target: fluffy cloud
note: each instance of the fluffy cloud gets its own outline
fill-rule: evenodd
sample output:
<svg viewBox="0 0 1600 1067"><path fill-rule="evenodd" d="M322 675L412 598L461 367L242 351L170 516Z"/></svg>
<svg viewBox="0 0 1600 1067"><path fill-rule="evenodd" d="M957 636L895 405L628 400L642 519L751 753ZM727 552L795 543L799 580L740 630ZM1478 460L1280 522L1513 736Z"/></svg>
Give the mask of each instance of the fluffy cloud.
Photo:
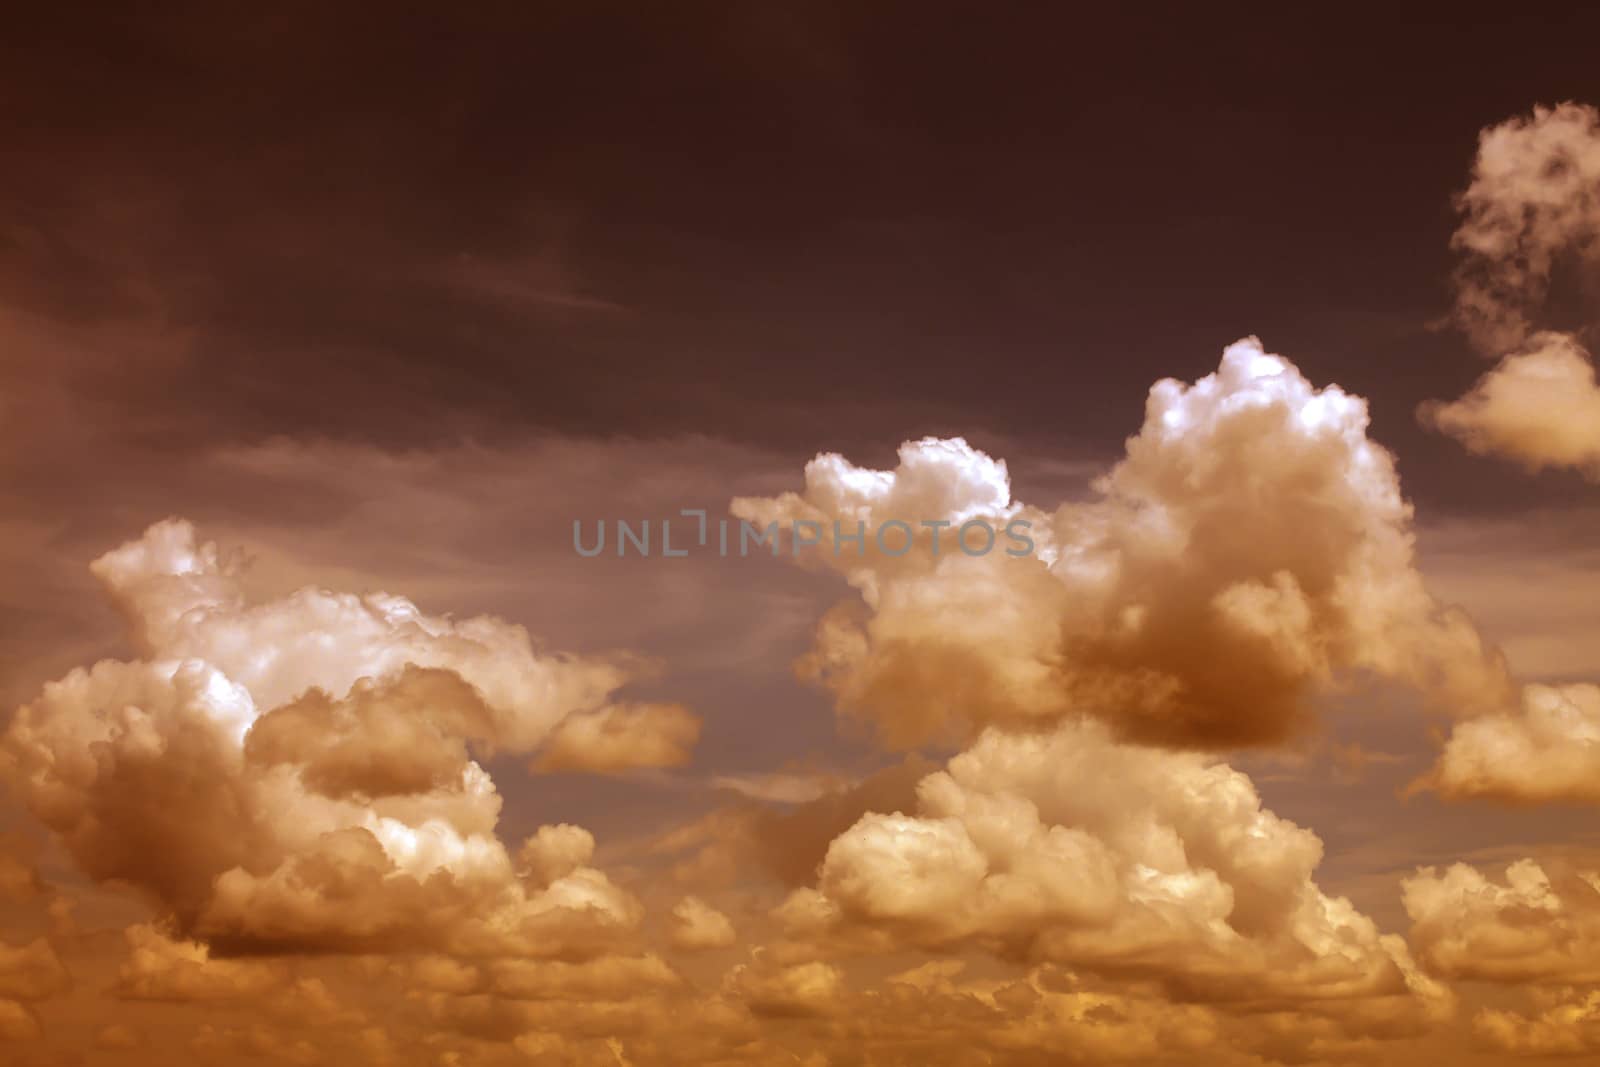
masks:
<svg viewBox="0 0 1600 1067"><path fill-rule="evenodd" d="M1424 405L1419 414L1424 422L1460 440L1473 453L1503 455L1521 462L1532 472L1551 466L1577 469L1593 480L1600 480L1600 390L1591 358L1569 334L1543 333L1533 336L1524 348L1504 358L1463 397L1450 403Z"/></svg>
<svg viewBox="0 0 1600 1067"><path fill-rule="evenodd" d="M1452 247L1464 256L1457 273L1457 318L1464 329L1488 354L1499 355L1522 342L1532 331L1527 314L1547 293L1554 267L1565 252L1586 256L1600 249L1600 111L1591 106L1567 103L1551 108L1535 107L1530 115L1511 119L1481 131L1471 184L1456 202L1463 219L1452 239Z"/></svg>
<svg viewBox="0 0 1600 1067"><path fill-rule="evenodd" d="M496 835L500 797L475 752L535 750L566 717L607 714L611 694L628 678L625 663L540 653L522 628L488 617L457 620L427 616L404 598L379 594L358 597L309 588L267 603L249 603L237 569L182 522L169 521L96 561L92 569L127 615L146 659L75 670L18 711L0 746L0 759L20 796L93 878L122 880L144 889L175 917L180 931L231 947L369 950L417 945L477 954L554 954L590 950L638 922L638 903L593 868L579 863L551 877L521 876ZM583 754L582 732L563 743L573 761ZM616 762L609 740L593 760Z"/></svg>
<svg viewBox="0 0 1600 1067"><path fill-rule="evenodd" d="M588 866L592 860L595 844L593 836L584 828L568 824L544 825L523 842L518 854L519 871L540 886L547 886Z"/></svg>
<svg viewBox="0 0 1600 1067"><path fill-rule="evenodd" d="M1463 218L1452 244L1464 256L1457 275L1457 322L1484 351L1503 358L1460 400L1425 404L1418 412L1424 422L1461 440L1472 452L1504 455L1535 471L1548 467L1571 468L1600 481L1600 390L1592 358L1574 334L1534 328L1556 268L1563 258L1591 263L1600 251L1600 110L1568 103L1500 124L1482 132L1472 184L1458 201ZM1586 684L1561 687L1531 686L1523 695L1520 715L1502 711L1456 726L1433 772L1417 784L1454 797L1476 796L1515 801L1600 800L1600 790L1594 785L1600 722L1600 690Z"/></svg>
<svg viewBox="0 0 1600 1067"><path fill-rule="evenodd" d="M698 951L730 947L737 942L735 929L727 916L695 896L683 898L672 910L673 926L671 937L674 946L685 951Z"/></svg>
<svg viewBox="0 0 1600 1067"><path fill-rule="evenodd" d="M0 941L0 998L19 1001L35 1001L45 999L63 991L70 986L70 976L48 940L39 938L24 946L12 947Z"/></svg>
<svg viewBox="0 0 1600 1067"><path fill-rule="evenodd" d="M198 543L190 524L170 520L151 527L142 537L100 557L90 568L128 618L147 658L161 660L202 660L247 692L255 709L271 710L317 687L337 699L345 698L359 679L384 679L408 666L452 670L479 692L489 712L489 741L512 752L531 751L567 713L595 710L630 676L627 662L541 654L524 628L485 615L460 621L427 615L403 597L379 593L359 596L306 587L280 600L249 604L238 565L209 543Z"/></svg>
<svg viewBox="0 0 1600 1067"><path fill-rule="evenodd" d="M1077 720L1040 736L989 730L966 752L920 783L915 813L867 814L830 845L815 887L798 890L778 910L791 940L784 952L858 951L987 949L1005 958L1154 983L1173 1000L1249 1008L1264 1003L1329 1016L1354 1029L1417 1026L1448 1008L1448 996L1413 966L1403 940L1382 933L1345 900L1326 896L1312 880L1323 850L1317 836L1266 811L1247 777L1205 757L1117 743L1100 724Z"/></svg>
<svg viewBox="0 0 1600 1067"><path fill-rule="evenodd" d="M27 1041L37 1039L41 1033L37 1018L25 1005L12 1000L0 999L0 1041Z"/></svg>
<svg viewBox="0 0 1600 1067"><path fill-rule="evenodd" d="M728 991L740 999L758 1016L785 1017L824 1016L838 1009L844 978L838 968L828 962L814 961L784 966L774 966L758 961L750 965L739 965L730 971L725 982Z"/></svg>
<svg viewBox="0 0 1600 1067"><path fill-rule="evenodd" d="M271 991L281 991L290 981L290 970L281 960L233 959L213 959L209 948L201 943L174 938L151 924L137 924L124 931L129 954L119 970L114 992L124 999L188 1002L200 1001L211 1002L254 998Z"/></svg>
<svg viewBox="0 0 1600 1067"><path fill-rule="evenodd" d="M1517 1056L1576 1056L1600 1052L1600 873L1568 865L1522 859L1507 866L1501 881L1463 863L1439 872L1429 866L1403 881L1403 901L1411 919L1411 941L1429 970L1452 979L1493 982L1517 988L1531 1003L1530 1014L1496 1006L1479 1010L1471 1024L1485 1043Z"/></svg>
<svg viewBox="0 0 1600 1067"><path fill-rule="evenodd" d="M1096 498L1047 513L1011 499L1006 465L956 440L907 443L893 472L859 469L835 454L808 463L803 492L734 501L734 513L757 523L817 522L826 536L810 557L842 573L862 597L825 617L802 671L834 690L844 711L871 720L891 745L965 739L984 725L1029 726L1084 712L1102 717L1127 738L1173 745L1226 746L1279 742L1305 723L1306 697L1354 670L1415 683L1455 710L1494 709L1510 699L1503 666L1465 617L1435 602L1414 567L1410 508L1402 498L1391 455L1368 439L1366 403L1332 386L1317 390L1287 361L1248 339L1227 348L1218 371L1189 386L1169 379L1151 389L1142 430L1128 441L1127 456L1096 483ZM1028 521L1035 552L1019 558L1000 550L972 556L957 548L954 528L982 518L996 528ZM872 532L896 520L920 531L911 550L897 556L873 543ZM860 523L869 531L866 547L833 539ZM938 544L928 522L951 523Z"/></svg>
<svg viewBox="0 0 1600 1067"><path fill-rule="evenodd" d="M1531 685L1524 689L1521 714L1499 714L1474 719L1455 726L1432 773L1420 783L1452 798L1480 797L1515 802L1578 801L1600 803L1600 686L1585 683L1561 686Z"/></svg>
<svg viewBox="0 0 1600 1067"><path fill-rule="evenodd" d="M1483 130L1471 184L1457 201L1463 219L1451 242L1462 258L1456 274L1456 321L1479 348L1501 360L1463 397L1453 402L1424 404L1418 413L1424 422L1462 441L1472 452L1505 455L1532 469L1568 466L1600 479L1600 390L1591 358L1574 335L1535 329L1556 265L1566 257L1584 263L1600 252L1600 110L1567 102Z"/></svg>
<svg viewBox="0 0 1600 1067"><path fill-rule="evenodd" d="M1568 990L1552 995L1535 994L1536 1010L1530 1016L1503 1009L1483 1009L1473 1019L1474 1030L1491 1046L1515 1055L1544 1057L1590 1055L1600 1051L1600 990L1577 991Z"/></svg>
<svg viewBox="0 0 1600 1067"><path fill-rule="evenodd" d="M1403 881L1403 903L1413 922L1411 940L1426 968L1443 977L1499 983L1516 989L1532 1002L1530 1011L1521 1012L1498 1006L1481 1009L1473 1017L1473 1028L1484 1042L1509 1054L1528 1056L1575 1056L1600 1052L1600 872L1567 864L1523 859L1508 865L1498 880L1462 863L1441 871L1426 867Z"/></svg>
<svg viewBox="0 0 1600 1067"><path fill-rule="evenodd" d="M1510 983L1600 983L1600 873L1541 864L1525 858L1506 867L1503 885L1466 864L1455 864L1442 872L1426 867L1403 881L1403 901L1413 923L1411 942L1429 970L1447 977Z"/></svg>

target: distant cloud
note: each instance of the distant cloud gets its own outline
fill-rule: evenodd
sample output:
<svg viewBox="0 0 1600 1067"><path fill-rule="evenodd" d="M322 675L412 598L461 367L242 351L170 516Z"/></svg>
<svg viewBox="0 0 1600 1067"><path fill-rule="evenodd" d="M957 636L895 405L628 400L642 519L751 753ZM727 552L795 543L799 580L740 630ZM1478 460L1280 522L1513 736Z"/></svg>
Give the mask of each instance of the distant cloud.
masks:
<svg viewBox="0 0 1600 1067"><path fill-rule="evenodd" d="M1500 361L1459 401L1425 403L1418 412L1423 422L1462 441L1472 452L1505 455L1536 471L1545 467L1574 468L1600 481L1600 391L1591 357L1577 336L1536 326L1556 269L1565 257L1592 264L1600 254L1600 109L1566 102L1554 108L1536 107L1530 116L1514 118L1481 132L1471 186L1456 201L1463 219L1451 242L1462 258L1456 272L1456 322L1477 347Z"/></svg>

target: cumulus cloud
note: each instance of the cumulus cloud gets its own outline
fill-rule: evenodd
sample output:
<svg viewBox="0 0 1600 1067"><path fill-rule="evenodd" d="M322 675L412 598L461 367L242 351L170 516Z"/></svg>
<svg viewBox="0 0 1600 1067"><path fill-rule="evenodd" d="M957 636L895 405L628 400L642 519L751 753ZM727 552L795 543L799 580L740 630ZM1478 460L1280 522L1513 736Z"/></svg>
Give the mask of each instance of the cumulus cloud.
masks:
<svg viewBox="0 0 1600 1067"><path fill-rule="evenodd" d="M519 873L539 886L548 886L588 866L593 858L595 843L593 836L584 828L568 824L544 825L522 843L518 853Z"/></svg>
<svg viewBox="0 0 1600 1067"><path fill-rule="evenodd" d="M1547 467L1576 469L1592 480L1600 480L1600 390L1591 358L1571 335L1544 332L1532 337L1524 348L1504 358L1460 399L1447 403L1425 404L1419 413L1425 423L1460 440L1473 453L1503 455L1518 461L1533 472Z"/></svg>
<svg viewBox="0 0 1600 1067"><path fill-rule="evenodd" d="M1127 456L1095 484L1095 497L1047 512L1012 499L1006 465L956 439L903 444L895 471L866 470L830 453L808 463L802 492L733 501L734 513L757 523L817 522L825 537L810 557L842 573L861 597L825 616L801 672L833 690L844 712L866 718L893 746L969 738L984 725L1029 726L1086 713L1103 717L1124 737L1165 744L1210 747L1278 743L1306 724L1307 698L1357 671L1413 683L1456 711L1493 709L1510 698L1503 665L1465 617L1433 600L1415 568L1410 506L1402 499L1392 456L1369 439L1366 403L1334 386L1316 389L1287 361L1248 339L1228 347L1217 372L1189 385L1168 379L1151 388L1143 427L1127 444ZM954 541L960 525L981 520L997 530L1025 521L1033 552L968 554ZM871 533L897 521L917 532L910 550L878 546ZM869 531L865 546L834 537L855 533L861 523Z"/></svg>
<svg viewBox="0 0 1600 1067"><path fill-rule="evenodd" d="M501 801L477 754L535 751L568 715L607 714L612 693L629 678L626 662L541 652L522 628L488 616L457 620L426 615L404 598L382 594L356 596L309 588L263 604L248 601L237 568L183 522L168 521L96 561L91 568L126 614L145 658L75 670L18 711L0 745L0 758L14 789L92 877L135 884L171 912L180 933L230 947L362 950L413 945L484 954L511 951L538 956L588 950L638 922L639 904L596 869L580 864L543 879L523 878L495 833ZM615 762L615 742L604 738L590 762ZM582 735L562 742L570 761L584 756Z"/></svg>
<svg viewBox="0 0 1600 1067"><path fill-rule="evenodd" d="M1403 903L1412 922L1411 943L1429 970L1444 977L1516 984L1600 984L1600 873L1524 859L1507 866L1500 881L1462 863L1441 871L1425 867L1402 882Z"/></svg>
<svg viewBox="0 0 1600 1067"><path fill-rule="evenodd" d="M1521 713L1491 715L1456 724L1431 774L1418 783L1451 798L1484 798L1515 802L1577 801L1600 804L1600 687L1590 683L1559 686L1529 685L1523 691Z"/></svg>
<svg viewBox="0 0 1600 1067"><path fill-rule="evenodd" d="M1266 1002L1331 1018L1350 1031L1417 1028L1450 1009L1448 994L1416 969L1401 938L1384 934L1346 900L1325 895L1312 880L1323 850L1316 835L1266 811L1247 776L1205 757L1119 743L1098 723L1076 720L1035 735L992 730L919 786L915 811L867 814L830 845L815 886L795 891L777 911L792 941L783 951L802 956L812 951L989 950L1004 958L1156 984L1172 1000L1246 1010Z"/></svg>
<svg viewBox="0 0 1600 1067"><path fill-rule="evenodd" d="M187 1002L210 1002L254 998L287 986L291 976L289 968L280 960L240 959L214 959L208 946L198 942L175 938L152 924L135 924L124 931L129 952L119 971L113 992L124 999Z"/></svg>
<svg viewBox="0 0 1600 1067"><path fill-rule="evenodd" d="M490 742L511 752L531 751L567 713L597 708L630 677L628 662L540 653L526 629L486 615L457 621L425 614L404 597L378 593L362 596L306 587L280 600L252 604L247 599L238 562L226 558L214 543L200 543L188 522L170 520L154 525L140 538L100 557L90 568L127 618L148 659L205 661L247 692L254 707L266 712L317 687L340 700L359 679L382 679L409 666L452 670L479 692L490 713Z"/></svg>
<svg viewBox="0 0 1600 1067"><path fill-rule="evenodd" d="M1553 995L1535 995L1536 1008L1530 1015L1503 1009L1484 1009L1474 1016L1473 1025L1476 1032L1491 1046L1513 1055L1543 1057L1569 1057L1600 1052L1600 990L1567 990Z"/></svg>
<svg viewBox="0 0 1600 1067"><path fill-rule="evenodd" d="M671 937L674 946L685 951L698 951L731 947L737 940L735 929L728 917L697 897L689 896L681 900L672 910L673 925Z"/></svg>
<svg viewBox="0 0 1600 1067"><path fill-rule="evenodd" d="M1482 131L1471 184L1456 202L1463 219L1451 241L1462 260L1456 272L1456 322L1476 346L1500 360L1465 396L1453 402L1424 404L1418 414L1427 424L1462 441L1472 452L1505 455L1536 471L1546 467L1570 467L1600 480L1600 391L1592 359L1575 335L1537 328L1555 269L1565 259L1592 264L1600 251L1600 110L1567 102L1507 121Z"/></svg>
<svg viewBox="0 0 1600 1067"><path fill-rule="evenodd" d="M843 978L839 969L831 963L816 961L787 965L770 965L758 959L755 963L738 965L729 972L725 984L726 989L741 1000L758 1016L787 1017L824 1016L836 1011L843 987Z"/></svg>

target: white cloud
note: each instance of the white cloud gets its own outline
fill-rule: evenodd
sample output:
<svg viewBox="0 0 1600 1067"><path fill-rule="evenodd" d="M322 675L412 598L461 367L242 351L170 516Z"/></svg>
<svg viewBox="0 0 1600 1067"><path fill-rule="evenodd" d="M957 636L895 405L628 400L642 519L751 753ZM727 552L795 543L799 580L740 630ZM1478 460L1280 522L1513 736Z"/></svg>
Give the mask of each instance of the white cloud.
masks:
<svg viewBox="0 0 1600 1067"><path fill-rule="evenodd" d="M1315 388L1288 362L1249 339L1227 348L1218 371L1189 386L1169 379L1152 387L1141 432L1128 440L1126 457L1096 483L1097 498L1046 512L1010 499L1006 466L958 440L907 442L894 471L871 471L826 454L807 465L803 492L733 501L734 513L758 523L813 521L829 533L809 557L842 573L861 597L825 616L801 672L834 690L842 710L869 720L894 746L968 738L986 723L1021 728L1084 713L1102 717L1126 737L1169 744L1219 747L1280 742L1307 724L1307 698L1359 670L1412 683L1454 711L1494 709L1511 699L1503 665L1464 616L1437 603L1415 568L1410 508L1402 498L1392 456L1368 438L1366 403L1336 387ZM942 551L926 528L904 556L832 541L833 523L876 530L889 521L958 523L978 516L999 528L1014 520L1032 522L1033 555L963 555L945 530Z"/></svg>

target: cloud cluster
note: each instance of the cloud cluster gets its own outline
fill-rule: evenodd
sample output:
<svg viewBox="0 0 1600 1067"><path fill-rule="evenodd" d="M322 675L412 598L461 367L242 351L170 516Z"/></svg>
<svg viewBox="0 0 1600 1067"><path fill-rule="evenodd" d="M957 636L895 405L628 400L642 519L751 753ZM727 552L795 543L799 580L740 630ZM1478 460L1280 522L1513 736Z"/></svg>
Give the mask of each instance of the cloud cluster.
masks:
<svg viewBox="0 0 1600 1067"><path fill-rule="evenodd" d="M1450 403L1425 403L1418 412L1424 422L1459 439L1472 452L1498 454L1518 461L1530 470L1568 468L1600 481L1600 390L1593 361L1576 334L1536 328L1557 267L1566 260L1592 267L1600 253L1600 109L1568 103L1483 130L1471 185L1458 201L1463 219L1451 243L1464 256L1457 273L1457 323L1482 350L1501 359L1466 395ZM1416 784L1453 797L1483 797L1519 802L1600 800L1594 781L1600 712L1600 691L1590 684L1559 687L1531 686L1522 695L1520 713L1507 709L1456 726L1434 770Z"/></svg>
<svg viewBox="0 0 1600 1067"><path fill-rule="evenodd" d="M1323 851L1317 836L1266 811L1247 776L1203 756L1119 743L1098 722L1063 722L1047 735L988 731L968 750L920 783L913 813L869 813L831 843L814 887L795 891L779 910L798 953L818 944L864 951L912 947L945 951L988 949L1003 958L1152 983L1173 1000L1255 1010L1265 1003L1331 1016L1355 1028L1417 1025L1448 1006L1447 994L1417 971L1401 938L1384 935L1346 900L1326 896L1312 880Z"/></svg>
<svg viewBox="0 0 1600 1067"><path fill-rule="evenodd" d="M1445 977L1498 983L1529 991L1533 1011L1526 1014L1499 1007L1481 1009L1473 1019L1474 1029L1490 1045L1517 1055L1572 1055L1600 1053L1600 872L1524 858L1507 866L1500 881L1462 863L1442 871L1426 867L1403 881L1403 903L1413 922L1411 940L1421 960L1435 973Z"/></svg>
<svg viewBox="0 0 1600 1067"><path fill-rule="evenodd" d="M1249 338L1227 348L1217 372L1189 385L1168 379L1151 388L1143 428L1127 442L1127 456L1096 483L1094 497L1046 512L1011 499L1007 467L957 439L906 443L895 471L864 470L833 454L808 463L803 492L734 501L733 512L756 523L816 521L828 534L811 558L842 573L862 598L826 616L802 671L834 690L844 711L869 719L892 745L970 738L983 725L1035 726L1079 714L1099 715L1126 738L1169 745L1215 747L1279 743L1305 724L1307 697L1358 671L1415 684L1454 711L1490 710L1510 699L1503 665L1464 616L1435 602L1415 569L1410 507L1401 496L1392 456L1368 438L1366 402L1333 386L1316 389L1288 362ZM1025 557L965 554L955 539L962 524L980 518L997 527L1026 521L1036 550ZM843 540L861 521L873 530L894 519L920 531L911 550L898 555Z"/></svg>
<svg viewBox="0 0 1600 1067"><path fill-rule="evenodd" d="M1449 977L1511 983L1600 983L1600 873L1546 866L1527 858L1505 868L1503 884L1462 863L1441 871L1426 867L1402 882L1404 906L1413 923L1411 941L1418 955L1433 972Z"/></svg>
<svg viewBox="0 0 1600 1067"><path fill-rule="evenodd" d="M1570 801L1600 803L1600 685L1583 683L1560 686L1530 685L1524 689L1519 713L1489 715L1456 724L1433 770L1421 783L1453 799L1484 798L1519 803Z"/></svg>
<svg viewBox="0 0 1600 1067"><path fill-rule="evenodd" d="M570 717L622 715L638 735L631 743L658 764L663 751L680 756L695 732L684 711L635 710L610 699L630 675L627 662L541 653L522 628L487 616L458 620L426 615L401 596L339 594L308 587L281 599L251 603L236 568L183 522L168 521L96 561L92 569L129 620L143 658L75 670L18 711L0 744L6 777L31 811L58 834L86 874L142 888L174 918L179 931L231 948L365 951L429 946L469 954L549 956L592 951L638 923L640 905L588 862L592 841L568 863L514 862L495 834L501 798L478 758L494 752L533 753L555 732L563 766L617 768L631 757L601 731L561 729ZM539 857L542 837L524 852Z"/></svg>
<svg viewBox="0 0 1600 1067"><path fill-rule="evenodd" d="M1567 259L1590 265L1600 253L1600 109L1566 102L1482 131L1471 184L1457 200L1462 219L1451 246L1463 256L1456 273L1456 321L1478 348L1500 360L1465 396L1452 402L1424 404L1419 413L1424 422L1461 440L1471 451L1509 456L1531 469L1567 466L1600 480L1600 391L1591 357L1576 335L1537 328L1556 268Z"/></svg>

